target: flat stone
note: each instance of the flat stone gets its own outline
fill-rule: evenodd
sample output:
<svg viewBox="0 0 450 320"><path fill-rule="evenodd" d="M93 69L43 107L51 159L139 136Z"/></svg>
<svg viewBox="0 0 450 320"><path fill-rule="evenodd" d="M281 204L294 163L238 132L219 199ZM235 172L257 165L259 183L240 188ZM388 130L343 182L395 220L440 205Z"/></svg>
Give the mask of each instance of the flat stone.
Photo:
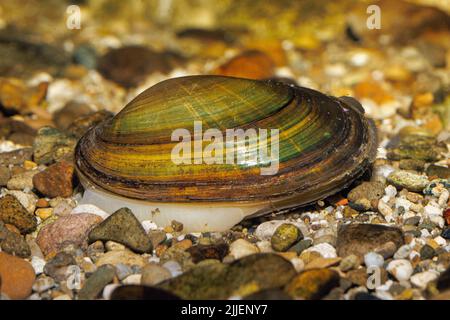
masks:
<svg viewBox="0 0 450 320"><path fill-rule="evenodd" d="M35 230L37 226L37 221L33 214L29 213L22 205L17 198L11 195L6 195L0 199L0 220L7 224L11 224L15 226L19 229L21 233L29 233Z"/></svg>
<svg viewBox="0 0 450 320"><path fill-rule="evenodd" d="M363 258L365 254L376 249L389 242L393 242L397 248L404 244L403 233L399 228L373 224L351 224L342 226L338 229L337 248L338 256L345 257L351 254L355 254L359 257Z"/></svg>
<svg viewBox="0 0 450 320"><path fill-rule="evenodd" d="M89 241L92 242L99 240L106 241L111 240L123 244L132 250L138 252L150 252L152 249L152 245L150 240L141 224L134 215L128 208L122 208L115 212L92 230L89 234Z"/></svg>
<svg viewBox="0 0 450 320"><path fill-rule="evenodd" d="M12 176L10 180L7 183L7 188L11 190L17 190L32 189L33 187L33 177L39 172L35 170L29 170L31 171L26 171Z"/></svg>
<svg viewBox="0 0 450 320"><path fill-rule="evenodd" d="M398 188L405 188L410 191L417 192L422 192L425 188L429 182L428 177L412 173L407 171L403 171L399 170L392 173L387 177L387 181L392 184Z"/></svg>
<svg viewBox="0 0 450 320"><path fill-rule="evenodd" d="M77 140L73 137L69 136L63 133L57 129L50 127L42 127L38 132L33 145L33 149L34 161L38 164L50 164L53 162L63 159L71 159Z"/></svg>
<svg viewBox="0 0 450 320"><path fill-rule="evenodd" d="M107 264L115 265L119 264L123 264L129 266L135 266L144 267L147 263L146 259L139 255L132 252L128 250L124 250L120 251L110 251L102 255L97 259L96 264L97 267Z"/></svg>
<svg viewBox="0 0 450 320"><path fill-rule="evenodd" d="M31 254L31 250L28 244L25 240L23 236L9 230L4 225L0 220L0 244L1 250L12 255L18 256L24 258L28 258Z"/></svg>
<svg viewBox="0 0 450 320"><path fill-rule="evenodd" d="M102 291L105 286L113 281L115 274L115 268L109 265L105 265L98 268L86 281L84 285L80 291L78 296L79 300L91 300L96 299L100 295Z"/></svg>

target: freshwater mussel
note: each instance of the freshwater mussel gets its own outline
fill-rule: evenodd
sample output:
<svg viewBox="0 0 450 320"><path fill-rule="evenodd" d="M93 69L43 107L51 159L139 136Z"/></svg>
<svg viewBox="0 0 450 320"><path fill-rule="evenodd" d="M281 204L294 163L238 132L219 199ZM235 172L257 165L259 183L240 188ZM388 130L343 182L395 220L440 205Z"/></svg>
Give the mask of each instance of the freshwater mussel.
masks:
<svg viewBox="0 0 450 320"><path fill-rule="evenodd" d="M334 98L311 89L270 81L261 81L219 76L189 76L164 80L141 93L113 118L94 127L81 138L76 149L76 169L85 188L84 202L94 204L110 212L122 207L129 207L140 220L151 220L162 226L169 225L173 219L182 222L186 231L221 231L229 228L246 217L286 211L309 204L336 193L349 185L365 171L374 159L377 145L375 128L372 122L364 117L364 111L359 103L350 97ZM245 133L243 141L235 136L227 140L230 132L237 133L240 128ZM174 154L183 160L174 160ZM223 148L219 148L221 140Z"/></svg>

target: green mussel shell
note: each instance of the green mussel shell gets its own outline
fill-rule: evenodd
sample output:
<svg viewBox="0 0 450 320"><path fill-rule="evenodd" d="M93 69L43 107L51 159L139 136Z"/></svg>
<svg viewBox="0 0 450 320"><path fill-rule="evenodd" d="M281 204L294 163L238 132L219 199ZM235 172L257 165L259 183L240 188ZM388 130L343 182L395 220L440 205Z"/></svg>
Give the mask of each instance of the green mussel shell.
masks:
<svg viewBox="0 0 450 320"><path fill-rule="evenodd" d="M76 148L76 166L81 178L109 192L131 198L167 202L269 202L268 210L279 210L301 206L333 194L345 187L364 172L374 159L376 148L376 137L374 125L364 117L362 110L353 104L351 99L338 99L307 88L292 86L271 81L260 81L218 76L189 76L163 81L141 93L113 118L96 126L82 137ZM279 169L274 175L261 175L261 168L268 166L267 160L247 161L239 163L187 164L176 164L171 159L171 152L179 142L172 139L173 130L183 128L194 133L194 121L201 121L203 133L212 128L219 129L225 138L227 129L279 129ZM261 139L249 139L246 143L248 153L261 148ZM267 148L268 152L275 141L268 133ZM211 141L204 141L202 146L209 145Z"/></svg>

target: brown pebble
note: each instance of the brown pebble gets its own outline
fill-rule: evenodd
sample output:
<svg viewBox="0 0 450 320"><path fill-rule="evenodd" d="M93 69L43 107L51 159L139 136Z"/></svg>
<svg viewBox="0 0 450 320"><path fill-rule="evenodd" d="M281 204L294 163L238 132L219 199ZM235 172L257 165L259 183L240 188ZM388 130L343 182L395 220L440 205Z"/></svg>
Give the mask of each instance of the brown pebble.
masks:
<svg viewBox="0 0 450 320"><path fill-rule="evenodd" d="M42 194L51 198L59 197L70 197L72 194L74 186L74 166L66 161L61 161L53 165L52 165L43 171L37 174L33 178L33 184L36 189Z"/></svg>
<svg viewBox="0 0 450 320"><path fill-rule="evenodd" d="M30 263L22 259L0 251L0 274L1 284L0 291L12 299L25 299L31 294L32 288L35 278L35 273L33 268Z"/></svg>

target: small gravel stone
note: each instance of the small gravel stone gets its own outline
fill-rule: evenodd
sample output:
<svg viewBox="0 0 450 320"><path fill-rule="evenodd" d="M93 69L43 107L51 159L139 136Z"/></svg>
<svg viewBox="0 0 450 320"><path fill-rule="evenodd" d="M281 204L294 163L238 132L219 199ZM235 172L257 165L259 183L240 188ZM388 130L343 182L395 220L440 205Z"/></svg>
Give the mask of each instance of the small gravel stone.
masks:
<svg viewBox="0 0 450 320"><path fill-rule="evenodd" d="M379 199L383 196L385 187L383 183L379 182L363 182L363 183L351 190L348 195L348 200L352 203L358 205L364 210L370 210L368 209L376 210ZM356 206L355 209L358 210Z"/></svg>
<svg viewBox="0 0 450 320"><path fill-rule="evenodd" d="M434 249L430 246L429 245L425 245L421 248L420 253L421 260L423 260L432 259L435 255L436 254Z"/></svg>
<svg viewBox="0 0 450 320"><path fill-rule="evenodd" d="M33 187L33 178L37 173L38 175L38 171L34 170L30 170L32 171L26 171L15 175L11 177L9 181L7 183L7 188L11 190L22 190L27 189L31 190Z"/></svg>
<svg viewBox="0 0 450 320"><path fill-rule="evenodd" d="M97 267L108 264L112 265L116 265L120 263L130 266L130 267L135 265L141 267L145 266L147 263L146 259L139 255L132 252L128 250L124 250L122 251L110 251L100 256L96 262Z"/></svg>
<svg viewBox="0 0 450 320"><path fill-rule="evenodd" d="M115 268L109 265L105 265L98 268L97 271L92 274L86 281L84 285L80 291L78 296L80 300L92 300L97 298L101 293L104 287L111 282L112 282L115 275Z"/></svg>
<svg viewBox="0 0 450 320"><path fill-rule="evenodd" d="M353 254L349 255L343 259L341 261L339 265L340 270L344 272L346 272L350 270L355 269L359 267L361 263L359 257Z"/></svg>
<svg viewBox="0 0 450 320"><path fill-rule="evenodd" d="M404 259L398 259L396 260L392 260L388 265L386 269L386 270L396 278L400 282L409 280L409 279L413 273L413 268L411 264L408 260Z"/></svg>
<svg viewBox="0 0 450 320"><path fill-rule="evenodd" d="M163 281L171 278L172 276L171 272L167 269L163 267L153 263L149 263L151 264L148 264L142 268L142 273L141 284L143 285L152 286L157 284Z"/></svg>
<svg viewBox="0 0 450 320"><path fill-rule="evenodd" d="M230 244L230 255L234 257L235 259L239 259L248 255L251 255L259 252L259 250L257 246L243 239L239 239Z"/></svg>
<svg viewBox="0 0 450 320"><path fill-rule="evenodd" d="M271 239L272 248L276 251L280 251L283 252L290 248L291 246L303 237L300 230L292 224L288 224L286 223L279 226L275 231Z"/></svg>
<svg viewBox="0 0 450 320"><path fill-rule="evenodd" d="M367 268L372 267L382 267L384 263L384 259L383 256L377 253L373 252L368 252L370 253L365 254L364 259L365 264Z"/></svg>
<svg viewBox="0 0 450 320"><path fill-rule="evenodd" d="M399 188L405 188L410 191L417 192L421 192L426 187L429 182L427 177L409 172L405 171L396 171L387 176L387 181L392 184Z"/></svg>
<svg viewBox="0 0 450 320"><path fill-rule="evenodd" d="M439 275L439 273L435 271L429 270L427 271L421 272L413 275L410 279L411 283L416 287L417 287L422 290L426 289L428 283L437 279Z"/></svg>
<svg viewBox="0 0 450 320"><path fill-rule="evenodd" d="M310 270L304 271L298 275L288 284L286 288L286 292L295 298L299 298L308 300L313 299L319 299L323 297L331 291L335 287L339 286L339 275L335 271L328 269L314 269Z"/></svg>
<svg viewBox="0 0 450 320"><path fill-rule="evenodd" d="M335 258L337 257L336 250L333 246L327 243L322 243L315 245L305 250L304 252L316 252L320 254L323 258Z"/></svg>
<svg viewBox="0 0 450 320"><path fill-rule="evenodd" d="M408 245L403 245L398 249L394 255L394 259L404 259L408 258L408 257L412 251L412 248Z"/></svg>

